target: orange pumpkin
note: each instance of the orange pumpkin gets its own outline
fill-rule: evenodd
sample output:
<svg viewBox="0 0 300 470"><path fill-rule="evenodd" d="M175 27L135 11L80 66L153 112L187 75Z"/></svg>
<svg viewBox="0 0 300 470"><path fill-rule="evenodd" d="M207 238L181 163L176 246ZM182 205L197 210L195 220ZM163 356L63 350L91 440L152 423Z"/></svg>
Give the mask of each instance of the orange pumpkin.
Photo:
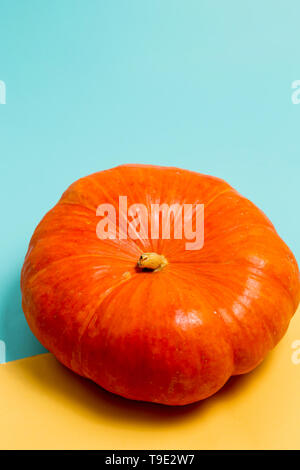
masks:
<svg viewBox="0 0 300 470"><path fill-rule="evenodd" d="M183 405L206 398L221 388L231 375L242 374L254 369L283 336L299 303L300 289L299 271L295 258L262 211L221 179L175 168L141 165L125 165L82 178L69 187L54 208L45 215L33 234L22 270L21 283L24 312L31 329L42 344L66 366L75 372L96 382L107 390L131 399L155 402L171 405ZM170 239L146 237L137 227L137 239L127 238L101 239L95 234L101 218L95 213L99 204L108 203L118 209L120 195L128 196L128 205L139 203L149 208L151 204L204 204L204 246L197 250L186 250L186 239ZM175 230L178 220L172 217L170 229ZM168 215L164 214L153 223L160 223ZM114 222L117 226L121 219L118 213Z"/></svg>

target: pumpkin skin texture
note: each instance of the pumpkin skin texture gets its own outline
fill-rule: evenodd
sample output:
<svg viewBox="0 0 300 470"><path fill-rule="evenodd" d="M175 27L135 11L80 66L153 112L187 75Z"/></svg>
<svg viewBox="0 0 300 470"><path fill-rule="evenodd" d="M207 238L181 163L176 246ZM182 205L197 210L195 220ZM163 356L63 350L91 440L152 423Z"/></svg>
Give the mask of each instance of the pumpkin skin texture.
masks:
<svg viewBox="0 0 300 470"><path fill-rule="evenodd" d="M24 313L32 331L42 344L63 364L78 374L92 380L107 390L127 398L171 405L183 405L207 398L219 390L232 375L247 373L256 367L283 336L298 305L300 297L299 269L293 255L262 211L221 179L181 169L142 165L124 165L79 179L71 185L38 225L31 239L21 275L22 302ZM95 211L101 203L111 203L118 210L119 195L128 195L128 204L141 203L150 208L150 204L204 204L204 247L199 250L185 250L186 240L144 238L141 233L137 240L99 239L95 233L99 219ZM161 253L168 262L160 271L146 271L136 266L142 253Z"/></svg>

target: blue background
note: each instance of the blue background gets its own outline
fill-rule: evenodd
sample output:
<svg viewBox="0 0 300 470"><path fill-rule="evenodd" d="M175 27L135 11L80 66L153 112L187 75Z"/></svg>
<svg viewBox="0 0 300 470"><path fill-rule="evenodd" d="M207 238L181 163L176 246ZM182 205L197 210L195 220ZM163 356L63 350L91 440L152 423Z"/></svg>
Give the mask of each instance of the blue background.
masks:
<svg viewBox="0 0 300 470"><path fill-rule="evenodd" d="M299 260L300 252L299 194L300 144L300 106L292 104L292 82L300 78L299 46L300 33L299 24L300 4L298 0L255 0L249 1L221 0L0 0L0 79L7 84L7 104L0 106L1 209L0 320L0 339L6 343L6 361L42 352L42 348L30 332L22 313L19 285L20 272L30 237L36 225L70 183L82 176L126 162L136 162L178 166L222 177L265 211Z"/></svg>

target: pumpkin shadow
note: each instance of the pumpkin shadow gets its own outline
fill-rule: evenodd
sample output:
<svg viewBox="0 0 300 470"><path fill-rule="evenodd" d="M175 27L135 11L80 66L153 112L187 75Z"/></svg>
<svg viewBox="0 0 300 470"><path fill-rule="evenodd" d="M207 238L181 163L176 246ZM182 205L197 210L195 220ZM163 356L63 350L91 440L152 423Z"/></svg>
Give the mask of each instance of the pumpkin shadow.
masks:
<svg viewBox="0 0 300 470"><path fill-rule="evenodd" d="M60 396L63 403L70 403L70 408L75 409L78 414L90 415L91 419L95 419L95 415L101 416L101 420L106 420L119 426L121 424L126 427L137 424L158 427L167 426L172 422L186 420L190 421L200 413L205 413L212 407L221 402L225 402L239 393L240 395L257 374L263 374L271 360L271 355L259 366L253 371L244 375L231 377L225 385L216 394L209 398L189 405L181 406L170 406L129 400L106 391L96 384L89 380L79 376L59 363L52 354L44 354L35 361L20 361L20 370L23 380L27 377L31 385L34 381L45 395L53 395L56 401Z"/></svg>
<svg viewBox="0 0 300 470"><path fill-rule="evenodd" d="M1 312L0 339L5 343L5 354L4 361L11 361L30 356L46 352L46 350L39 342L32 333L28 325L22 310L22 302L20 286L20 278L21 266L20 271L12 278L5 295L1 300Z"/></svg>

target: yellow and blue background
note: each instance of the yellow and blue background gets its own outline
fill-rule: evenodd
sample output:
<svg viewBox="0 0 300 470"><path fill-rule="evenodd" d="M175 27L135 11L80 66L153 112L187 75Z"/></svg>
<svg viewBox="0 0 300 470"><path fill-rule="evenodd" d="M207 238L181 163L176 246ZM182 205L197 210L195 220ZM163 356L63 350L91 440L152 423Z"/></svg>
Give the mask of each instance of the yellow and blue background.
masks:
<svg viewBox="0 0 300 470"><path fill-rule="evenodd" d="M44 416L54 433L58 413L61 436L66 436L66 421L74 424L69 440L61 440L61 446L103 447L134 447L134 442L140 442L140 447L182 446L186 448L248 446L300 446L300 439L294 428L299 420L300 367L291 362L291 343L300 338L299 315L295 317L287 336L262 367L247 378L237 379L227 389L192 411L166 411L151 405L132 404L99 391L64 370L48 355L16 361L46 352L31 333L22 314L19 283L20 272L31 234L41 218L56 202L66 187L79 177L123 163L136 162L183 167L223 178L264 210L299 261L300 257L299 188L300 156L300 106L292 102L292 83L300 78L299 0L260 1L214 0L0 0L0 79L6 83L6 104L0 104L1 252L0 275L0 361L8 363L0 367L0 385L6 396L4 414L7 418L3 439L9 448L14 446L13 429L20 429L20 409L11 414L8 404L19 403L25 418L32 421L31 433L19 435L20 446L28 447L38 440L41 424L37 416ZM36 445L60 446L53 433L53 441ZM95 427L88 431L91 419ZM84 436L78 428L87 429Z"/></svg>

